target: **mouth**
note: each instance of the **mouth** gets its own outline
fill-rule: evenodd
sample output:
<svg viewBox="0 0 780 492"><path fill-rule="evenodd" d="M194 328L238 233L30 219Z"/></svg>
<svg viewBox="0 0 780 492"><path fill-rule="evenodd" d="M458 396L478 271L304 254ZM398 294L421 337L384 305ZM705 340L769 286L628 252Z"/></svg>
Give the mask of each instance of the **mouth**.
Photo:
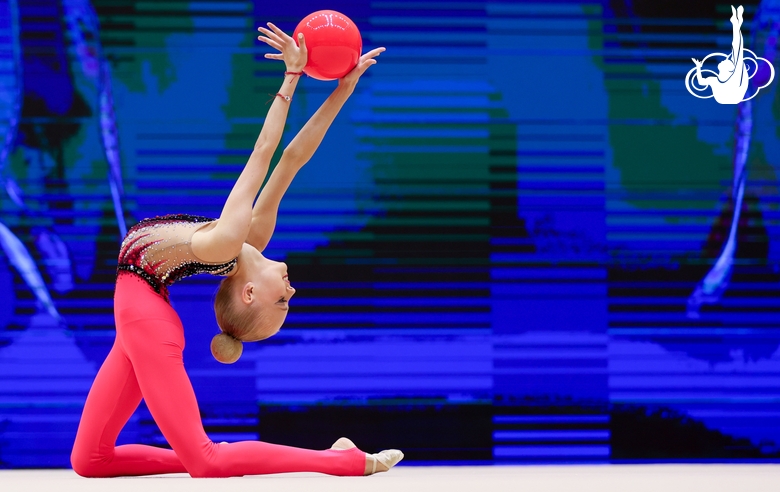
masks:
<svg viewBox="0 0 780 492"><path fill-rule="evenodd" d="M283 279L283 280L289 284L289 281L288 274L286 274L282 277Z"/></svg>

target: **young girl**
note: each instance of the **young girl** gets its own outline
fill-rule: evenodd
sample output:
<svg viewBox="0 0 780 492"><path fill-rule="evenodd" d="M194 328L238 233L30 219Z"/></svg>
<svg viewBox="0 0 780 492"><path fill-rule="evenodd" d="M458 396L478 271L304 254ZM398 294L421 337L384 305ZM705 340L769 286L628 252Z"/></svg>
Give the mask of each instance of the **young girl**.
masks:
<svg viewBox="0 0 780 492"><path fill-rule="evenodd" d="M378 48L363 55L355 69L338 82L338 86L285 150L253 208L253 202L269 168L269 162L281 138L288 110L308 55L303 35L298 36L300 45L270 22L259 39L279 51L265 57L286 62L285 78L273 102L249 160L230 193L218 220L186 215L172 215L145 220L130 229L120 248L115 296L116 340L90 391L79 426L71 458L73 469L82 476L101 477L187 472L194 477L221 477L303 471L320 472L335 475L366 475L388 470L404 456L399 450L388 450L370 456L358 450L352 442L342 437L327 451L314 451L259 442L213 443L203 429L195 395L183 365L184 333L180 319L168 302L168 286L180 278L203 272L225 276L216 297L215 310L221 332L211 342L212 353L220 362L233 363L241 354L243 341L263 340L278 332L288 312L288 303L295 292L288 280L286 264L269 260L261 254L274 230L279 202L299 169L310 159L340 109L351 94L361 76L385 48ZM115 446L118 434L143 398L172 450L140 445Z"/></svg>

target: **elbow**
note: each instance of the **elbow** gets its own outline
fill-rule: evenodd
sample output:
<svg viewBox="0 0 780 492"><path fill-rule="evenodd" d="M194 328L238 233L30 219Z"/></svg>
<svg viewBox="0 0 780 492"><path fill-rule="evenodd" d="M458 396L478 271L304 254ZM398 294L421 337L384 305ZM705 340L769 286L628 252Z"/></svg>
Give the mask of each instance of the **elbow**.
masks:
<svg viewBox="0 0 780 492"><path fill-rule="evenodd" d="M259 142L254 145L253 153L261 159L269 163L276 149L276 147L264 142Z"/></svg>
<svg viewBox="0 0 780 492"><path fill-rule="evenodd" d="M294 167L299 168L303 166L309 159L310 156L306 156L305 154L298 150L294 148L288 147L283 152L282 158L285 162L290 164Z"/></svg>

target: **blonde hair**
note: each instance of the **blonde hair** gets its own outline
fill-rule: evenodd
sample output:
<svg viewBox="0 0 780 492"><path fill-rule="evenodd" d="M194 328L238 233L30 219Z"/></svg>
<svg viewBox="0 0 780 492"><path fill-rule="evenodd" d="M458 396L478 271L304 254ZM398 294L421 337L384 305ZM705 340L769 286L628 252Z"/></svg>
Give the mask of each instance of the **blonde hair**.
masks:
<svg viewBox="0 0 780 492"><path fill-rule="evenodd" d="M257 332L266 323L266 319L258 305L246 306L239 302L235 294L234 277L228 277L222 280L215 296L214 305L216 319L221 331L213 337L211 344L211 352L216 360L225 364L231 364L237 361L243 352L242 340L250 341L249 335Z"/></svg>

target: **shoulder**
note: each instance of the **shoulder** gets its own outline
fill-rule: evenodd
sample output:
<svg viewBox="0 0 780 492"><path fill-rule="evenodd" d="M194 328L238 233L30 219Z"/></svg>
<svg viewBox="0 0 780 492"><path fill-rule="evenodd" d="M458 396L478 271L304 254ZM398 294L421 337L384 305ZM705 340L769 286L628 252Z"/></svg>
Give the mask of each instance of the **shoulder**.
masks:
<svg viewBox="0 0 780 492"><path fill-rule="evenodd" d="M218 231L219 219L212 219L194 231L190 240L190 245L192 252L199 260L209 263L222 263L229 262L237 258L241 251L240 247L236 248L231 247L232 242L224 241Z"/></svg>

